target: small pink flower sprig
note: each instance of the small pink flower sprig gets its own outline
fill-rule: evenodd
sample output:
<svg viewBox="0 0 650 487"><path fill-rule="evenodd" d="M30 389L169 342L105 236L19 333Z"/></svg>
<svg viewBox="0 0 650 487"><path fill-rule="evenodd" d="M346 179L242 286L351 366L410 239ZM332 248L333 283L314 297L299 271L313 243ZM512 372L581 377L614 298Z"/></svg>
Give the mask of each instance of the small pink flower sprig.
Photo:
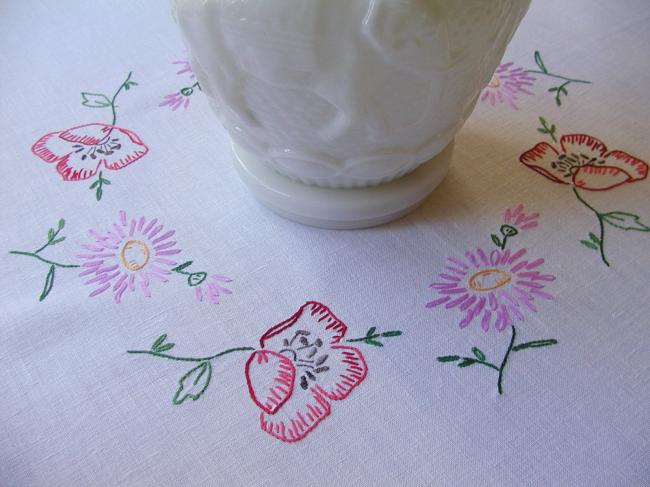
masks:
<svg viewBox="0 0 650 487"><path fill-rule="evenodd" d="M177 91L169 94L165 96L159 106L159 107L163 107L167 106L170 107L172 111L175 111L182 106L184 110L187 109L190 103L190 97L194 94L197 89L201 91L200 83L197 81L192 84L184 87ZM195 75L192 70L190 62L187 60L177 60L172 63L181 65L181 69L175 74L182 75L189 73L189 80L195 79Z"/></svg>
<svg viewBox="0 0 650 487"><path fill-rule="evenodd" d="M491 239L496 246L502 250L506 248L508 239L518 236L520 232L534 228L538 226L539 213L524 214L524 204L520 204L513 209L506 209L504 216L504 222L501 226L499 231L502 237L500 237L495 234L491 234Z"/></svg>

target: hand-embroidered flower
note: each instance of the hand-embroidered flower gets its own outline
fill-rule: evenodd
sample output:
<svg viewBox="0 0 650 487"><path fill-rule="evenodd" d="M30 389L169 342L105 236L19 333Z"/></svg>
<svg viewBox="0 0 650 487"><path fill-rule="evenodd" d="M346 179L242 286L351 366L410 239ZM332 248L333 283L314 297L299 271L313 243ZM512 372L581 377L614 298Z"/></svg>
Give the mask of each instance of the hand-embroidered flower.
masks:
<svg viewBox="0 0 650 487"><path fill-rule="evenodd" d="M111 181L103 177L102 167L109 170L119 170L142 158L148 152L148 148L134 132L117 126L117 111L116 100L122 91L127 91L139 84L131 79L131 71L111 98L102 93L81 92L82 106L93 109L111 108L112 119L110 124L100 123L92 123L78 126L65 130L48 133L39 139L31 148L32 152L47 163L55 163L57 171L65 181L76 181L88 179L98 174L97 178L88 189L95 191L96 200L100 201L104 193L104 186L110 185Z"/></svg>
<svg viewBox="0 0 650 487"><path fill-rule="evenodd" d="M592 191L603 191L612 189L626 183L631 183L645 179L648 174L648 164L644 161L619 150L609 151L603 142L589 135L577 134L571 134L560 137L560 151L546 142L542 142L520 156L520 162L554 182Z"/></svg>
<svg viewBox="0 0 650 487"><path fill-rule="evenodd" d="M103 233L93 230L88 231L92 241L81 246L86 252L76 256L83 261L80 277L91 277L83 283L96 288L89 295L93 297L108 290L113 293L114 301L119 304L124 293L128 290L132 292L139 288L146 297L150 297L150 281L168 282L167 276L171 274L171 268L177 264L169 257L182 251L176 247L176 242L170 240L176 231L164 231L163 225L158 223L157 219L148 220L144 217L129 219L124 211L120 211L119 221L113 224L111 229Z"/></svg>
<svg viewBox="0 0 650 487"><path fill-rule="evenodd" d="M147 147L135 133L126 129L102 123L91 123L61 131L51 132L40 138L32 147L32 152L47 163L55 163L57 172L67 181L75 181L87 179L95 176L101 166L109 170L119 170L143 157L148 151Z"/></svg>
<svg viewBox="0 0 650 487"><path fill-rule="evenodd" d="M457 307L464 315L459 323L460 328L465 328L476 318L480 317L481 328L487 332L491 323L497 331L502 331L513 324L513 318L523 322L525 309L534 312L538 311L532 303L537 298L552 300L552 296L543 290L546 282L555 281L554 275L543 274L537 269L544 263L544 259L540 258L532 261L521 260L527 249L522 249L515 252L494 250L488 255L479 247L475 252L467 251L464 258L449 257L445 272L438 274L440 280L430 285L441 297L426 304L427 309L443 305L448 309Z"/></svg>
<svg viewBox="0 0 650 487"><path fill-rule="evenodd" d="M192 85L184 87L175 92L165 95L162 101L159 105L159 107L169 106L173 112L182 106L184 110L187 109L190 103L190 97L195 93L195 89L202 90L198 81L192 84ZM189 74L189 79L194 79L195 75L192 69L190 62L187 60L177 60L172 63L181 65L181 69L175 73L178 75Z"/></svg>
<svg viewBox="0 0 650 487"><path fill-rule="evenodd" d="M488 102L493 106L497 103L508 103L514 110L518 109L516 102L519 94L533 95L533 93L527 89L532 86L535 78L531 76L521 67L513 67L513 63L500 64L487 87L483 89L480 98L482 102Z"/></svg>
<svg viewBox="0 0 650 487"><path fill-rule="evenodd" d="M504 216L504 222L501 226L499 231L501 235L500 237L495 234L491 234L491 238L495 245L501 249L504 250L507 244L508 239L512 238L518 235L520 232L534 228L538 226L539 213L526 214L523 212L524 208L523 204L520 204L513 209L506 209Z"/></svg>
<svg viewBox="0 0 650 487"><path fill-rule="evenodd" d="M347 330L346 326L331 313L329 309L320 303L308 302L287 320L269 329L260 339L260 348L250 356L245 368L250 397L260 409L260 424L263 431L285 442L294 442L302 439L321 421L330 414L332 403L347 397L353 389L361 383L367 374L367 368L363 355L357 348L339 345Z"/></svg>

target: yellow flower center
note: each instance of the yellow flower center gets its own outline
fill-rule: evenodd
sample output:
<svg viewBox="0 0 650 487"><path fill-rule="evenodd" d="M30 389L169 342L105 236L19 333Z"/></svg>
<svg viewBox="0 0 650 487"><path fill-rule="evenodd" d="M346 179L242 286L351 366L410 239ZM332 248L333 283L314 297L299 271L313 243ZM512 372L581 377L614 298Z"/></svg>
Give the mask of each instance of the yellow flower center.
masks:
<svg viewBox="0 0 650 487"><path fill-rule="evenodd" d="M505 285L512 280L512 276L501 270L495 268L493 269L485 269L477 272L470 276L468 283L468 287L473 291L484 292L491 291Z"/></svg>
<svg viewBox="0 0 650 487"><path fill-rule="evenodd" d="M487 86L490 88L499 88L501 85L501 81L499 77L495 74L496 75L493 75L490 81Z"/></svg>
<svg viewBox="0 0 650 487"><path fill-rule="evenodd" d="M144 242L137 240L128 240L120 251L120 260L126 269L132 271L138 271L146 266L150 257L150 250Z"/></svg>

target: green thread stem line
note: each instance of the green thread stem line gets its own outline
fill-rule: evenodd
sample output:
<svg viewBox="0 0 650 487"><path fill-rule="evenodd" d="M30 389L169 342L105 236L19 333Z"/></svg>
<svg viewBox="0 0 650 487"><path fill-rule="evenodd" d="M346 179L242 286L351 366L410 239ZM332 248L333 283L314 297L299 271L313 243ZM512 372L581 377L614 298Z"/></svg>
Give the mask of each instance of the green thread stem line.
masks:
<svg viewBox="0 0 650 487"><path fill-rule="evenodd" d="M583 199L579 193L576 187L573 187L573 191L577 198L580 202L594 213L597 217L599 222L600 232L600 241L598 246L599 248L602 261L609 267L610 265L605 255L604 241L605 239L605 227L602 214Z"/></svg>
<svg viewBox="0 0 650 487"><path fill-rule="evenodd" d="M566 81L587 84L591 84L591 82L590 81L574 79L554 74L555 73L546 72L538 70L527 70L524 72L534 74L538 74Z"/></svg>
<svg viewBox="0 0 650 487"><path fill-rule="evenodd" d="M38 249L34 251L34 254L37 254L43 250L51 244L51 242L55 240L59 233L60 233L61 229L57 229L57 231L53 234L51 239L47 239L49 240L42 246Z"/></svg>
<svg viewBox="0 0 650 487"><path fill-rule="evenodd" d="M356 342L360 342L364 341L369 338L372 339L378 338L381 335L375 335L375 336L350 339L346 340L346 342L351 342L349 343Z"/></svg>
<svg viewBox="0 0 650 487"><path fill-rule="evenodd" d="M80 267L79 265L69 264L63 264L56 262L43 258L35 253L19 251L10 251L9 254L29 256L37 259L47 264L52 265L63 268L76 268Z"/></svg>
<svg viewBox="0 0 650 487"><path fill-rule="evenodd" d="M501 370L497 366L489 362L481 361L474 358L468 357L461 357L461 359L466 360L470 360L474 361L474 363L480 364L495 370L497 371Z"/></svg>
<svg viewBox="0 0 650 487"><path fill-rule="evenodd" d="M510 354L514 345L516 334L516 330L513 324L512 327L512 334L510 342L508 349L498 370L499 371L498 382L498 391L501 396L503 393L502 383L503 379L503 372L507 363Z"/></svg>
<svg viewBox="0 0 650 487"><path fill-rule="evenodd" d="M132 354L146 354L154 356L171 360L187 362L199 362L210 361L217 358L230 353L242 351L251 351L256 350L252 347L240 347L226 350L209 357L198 358L188 357L179 357L162 353L155 352L147 350L127 350L127 353Z"/></svg>
<svg viewBox="0 0 650 487"><path fill-rule="evenodd" d="M129 82L133 72L129 72L127 77L126 79L120 86L113 96L111 100L111 104L112 114L113 116L111 125L115 126L116 120L116 111L115 102L119 94L128 82Z"/></svg>

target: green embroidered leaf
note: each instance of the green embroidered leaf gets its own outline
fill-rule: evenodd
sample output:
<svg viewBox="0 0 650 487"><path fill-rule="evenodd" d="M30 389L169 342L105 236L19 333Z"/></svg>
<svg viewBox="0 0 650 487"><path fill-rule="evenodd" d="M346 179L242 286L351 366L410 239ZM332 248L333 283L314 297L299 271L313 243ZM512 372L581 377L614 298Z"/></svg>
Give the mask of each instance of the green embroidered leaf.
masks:
<svg viewBox="0 0 650 487"><path fill-rule="evenodd" d="M372 327L368 329L366 336L369 337L373 336L375 334L376 328L377 327Z"/></svg>
<svg viewBox="0 0 650 487"><path fill-rule="evenodd" d="M585 240L581 240L580 243L586 247L594 250L598 250L599 248L597 245L589 241Z"/></svg>
<svg viewBox="0 0 650 487"><path fill-rule="evenodd" d="M650 232L650 227L649 227L640 221L640 217L637 215L625 212L616 211L608 213L602 215L603 220L610 225L623 230L630 231L630 230L644 232Z"/></svg>
<svg viewBox="0 0 650 487"><path fill-rule="evenodd" d="M594 234L593 233L589 233L589 236L592 242L593 242L597 245L600 246L601 242L599 238Z"/></svg>
<svg viewBox="0 0 650 487"><path fill-rule="evenodd" d="M383 345L382 343L370 338L366 338L364 341L366 344L375 346L379 347L383 347Z"/></svg>
<svg viewBox="0 0 650 487"><path fill-rule="evenodd" d="M100 180L97 180L93 182L89 188L90 189L94 189L100 184Z"/></svg>
<svg viewBox="0 0 650 487"><path fill-rule="evenodd" d="M62 230L63 229L65 225L65 221L64 219L60 219L58 223L58 230Z"/></svg>
<svg viewBox="0 0 650 487"><path fill-rule="evenodd" d="M549 89L548 88L548 92L552 92L551 93L558 91L558 87L554 87Z"/></svg>
<svg viewBox="0 0 650 487"><path fill-rule="evenodd" d="M50 243L51 246L55 245L65 240L66 238L65 236L54 240Z"/></svg>
<svg viewBox="0 0 650 487"><path fill-rule="evenodd" d="M167 338L167 334L163 334L157 338L151 347L151 351L158 353L162 353L171 349L176 345L173 343L165 343Z"/></svg>
<svg viewBox="0 0 650 487"><path fill-rule="evenodd" d="M156 339L152 345L151 348L152 351L158 351L159 347L164 343L167 338L167 334L163 334Z"/></svg>
<svg viewBox="0 0 650 487"><path fill-rule="evenodd" d="M177 266L172 269L173 272L178 272L183 270L188 267L192 265L193 261L187 261Z"/></svg>
<svg viewBox="0 0 650 487"><path fill-rule="evenodd" d="M55 265L51 265L47 274L42 292L39 298L39 301L43 301L49 294L53 286L55 274Z"/></svg>
<svg viewBox="0 0 650 487"><path fill-rule="evenodd" d="M195 401L201 397L209 385L212 371L211 363L209 361L201 362L197 367L196 367L187 372L179 381L179 386L173 398L173 404L178 405L182 404L185 400L190 399Z"/></svg>
<svg viewBox="0 0 650 487"><path fill-rule="evenodd" d="M474 347L473 346L472 351L474 355L478 360L482 362L485 361L486 357L484 353L479 349L477 347Z"/></svg>
<svg viewBox="0 0 650 487"><path fill-rule="evenodd" d="M491 238L493 242L497 247L501 248L502 244L501 240L494 234L493 235L492 233Z"/></svg>
<svg viewBox="0 0 650 487"><path fill-rule="evenodd" d="M539 51L535 51L534 57L535 61L535 62L542 72L547 73L548 71L544 63L541 55Z"/></svg>
<svg viewBox="0 0 650 487"><path fill-rule="evenodd" d="M99 201L101 200L103 195L103 191L101 187L102 186L98 186L96 192L96 200Z"/></svg>
<svg viewBox="0 0 650 487"><path fill-rule="evenodd" d="M401 336L403 332L399 331L387 331L389 332L384 332L380 335L383 337L394 337Z"/></svg>
<svg viewBox="0 0 650 487"><path fill-rule="evenodd" d="M467 367L472 365L476 363L477 361L473 359L469 358L464 358L463 361L458 364L458 367L461 368Z"/></svg>
<svg viewBox="0 0 650 487"><path fill-rule="evenodd" d="M48 241L51 241L53 239L54 235L54 231L51 227L48 231L47 238Z"/></svg>
<svg viewBox="0 0 650 487"><path fill-rule="evenodd" d="M205 272L195 272L197 273L193 273L188 276L188 284L190 287L194 287L199 285L204 282L207 277L207 273Z"/></svg>
<svg viewBox="0 0 650 487"><path fill-rule="evenodd" d="M451 355L449 356L445 356L437 357L437 360L440 362L446 363L447 362L452 362L460 360L461 357L457 355Z"/></svg>
<svg viewBox="0 0 650 487"><path fill-rule="evenodd" d="M558 344L558 341L554 339L548 339L542 340L533 341L521 344L516 346L511 349L516 352L530 348L537 348L549 346L553 345Z"/></svg>
<svg viewBox="0 0 650 487"><path fill-rule="evenodd" d="M111 185L111 181L107 179L103 178L101 178L102 184L105 185Z"/></svg>
<svg viewBox="0 0 650 487"><path fill-rule="evenodd" d="M81 92L82 100L82 105L87 107L94 108L100 108L107 107L111 106L111 102L106 95L102 94L86 92Z"/></svg>

